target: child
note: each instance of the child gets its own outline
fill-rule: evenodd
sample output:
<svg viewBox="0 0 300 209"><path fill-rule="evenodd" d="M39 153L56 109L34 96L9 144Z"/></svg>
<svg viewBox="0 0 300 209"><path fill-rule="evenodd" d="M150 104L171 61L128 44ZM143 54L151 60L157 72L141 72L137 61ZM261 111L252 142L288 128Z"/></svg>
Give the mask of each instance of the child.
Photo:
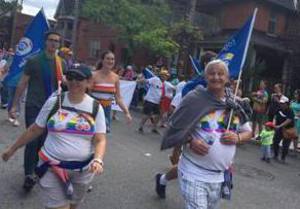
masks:
<svg viewBox="0 0 300 209"><path fill-rule="evenodd" d="M274 122L267 122L266 121L265 126L260 135L261 141L261 148L263 156L262 156L261 160L265 161L268 163L270 163L271 153L271 146L273 142L274 131L275 125L272 123Z"/></svg>

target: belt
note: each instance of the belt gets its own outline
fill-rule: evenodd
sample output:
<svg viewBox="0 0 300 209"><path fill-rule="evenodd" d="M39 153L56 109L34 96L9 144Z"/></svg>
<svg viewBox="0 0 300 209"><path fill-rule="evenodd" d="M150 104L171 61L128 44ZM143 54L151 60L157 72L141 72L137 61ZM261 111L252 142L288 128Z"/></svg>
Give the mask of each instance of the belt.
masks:
<svg viewBox="0 0 300 209"><path fill-rule="evenodd" d="M221 170L217 170L206 168L202 166L201 166L194 162L190 159L183 153L182 154L183 159L184 158L191 163L197 167L201 169L216 173L221 173L222 171Z"/></svg>

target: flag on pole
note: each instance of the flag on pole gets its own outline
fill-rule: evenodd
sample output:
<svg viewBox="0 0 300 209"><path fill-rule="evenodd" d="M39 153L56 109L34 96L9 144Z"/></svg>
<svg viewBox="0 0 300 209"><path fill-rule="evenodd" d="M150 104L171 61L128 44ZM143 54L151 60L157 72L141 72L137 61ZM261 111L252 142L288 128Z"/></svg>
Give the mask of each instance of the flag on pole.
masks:
<svg viewBox="0 0 300 209"><path fill-rule="evenodd" d="M150 70L150 69L146 67L145 69L144 67L143 74L145 78L145 79L149 79L149 78L157 76Z"/></svg>
<svg viewBox="0 0 300 209"><path fill-rule="evenodd" d="M42 50L44 46L44 35L49 29L49 25L45 16L43 9L41 9L28 26L25 33L23 38L18 42L15 55L9 72L5 79L5 82L10 81L8 80L12 79L17 76L22 72L23 67L28 59Z"/></svg>
<svg viewBox="0 0 300 209"><path fill-rule="evenodd" d="M230 72L230 77L237 78L239 75L239 73L242 69L245 62L246 57L250 40L253 28L255 21L257 10L258 9L255 9L253 15L249 18L241 29L230 38L218 55L217 58L223 60L226 64L227 62Z"/></svg>
<svg viewBox="0 0 300 209"><path fill-rule="evenodd" d="M201 66L200 61L194 58L190 55L189 56L189 57L191 61L192 66L194 70L197 75L202 75L202 72L203 70Z"/></svg>

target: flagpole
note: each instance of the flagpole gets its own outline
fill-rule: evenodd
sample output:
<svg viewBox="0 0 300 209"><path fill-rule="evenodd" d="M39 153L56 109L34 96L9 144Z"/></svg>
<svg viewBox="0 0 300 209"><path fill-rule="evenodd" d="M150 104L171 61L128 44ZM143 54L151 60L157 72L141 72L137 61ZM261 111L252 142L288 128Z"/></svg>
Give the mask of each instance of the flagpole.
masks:
<svg viewBox="0 0 300 209"><path fill-rule="evenodd" d="M244 51L242 60L239 72L237 83L234 94L234 103L236 100L238 91L241 79L242 71L242 70L246 57L249 45L252 33L255 21L257 12L257 10L259 9L255 8L253 15L252 21L251 22L250 31L248 35L246 44L245 49ZM227 126L227 132L229 129L232 121L233 113L233 109L231 109L229 118L229 122Z"/></svg>

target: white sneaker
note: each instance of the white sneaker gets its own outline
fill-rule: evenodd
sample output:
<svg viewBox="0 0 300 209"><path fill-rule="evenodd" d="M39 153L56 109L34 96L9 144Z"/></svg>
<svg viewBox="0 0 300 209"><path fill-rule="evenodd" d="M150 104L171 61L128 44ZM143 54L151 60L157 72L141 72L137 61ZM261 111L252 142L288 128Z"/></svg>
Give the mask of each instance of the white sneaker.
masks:
<svg viewBox="0 0 300 209"><path fill-rule="evenodd" d="M8 120L11 124L12 123L16 120L14 119L10 117L9 116Z"/></svg>
<svg viewBox="0 0 300 209"><path fill-rule="evenodd" d="M13 126L17 127L20 126L20 122L16 119L13 123Z"/></svg>

